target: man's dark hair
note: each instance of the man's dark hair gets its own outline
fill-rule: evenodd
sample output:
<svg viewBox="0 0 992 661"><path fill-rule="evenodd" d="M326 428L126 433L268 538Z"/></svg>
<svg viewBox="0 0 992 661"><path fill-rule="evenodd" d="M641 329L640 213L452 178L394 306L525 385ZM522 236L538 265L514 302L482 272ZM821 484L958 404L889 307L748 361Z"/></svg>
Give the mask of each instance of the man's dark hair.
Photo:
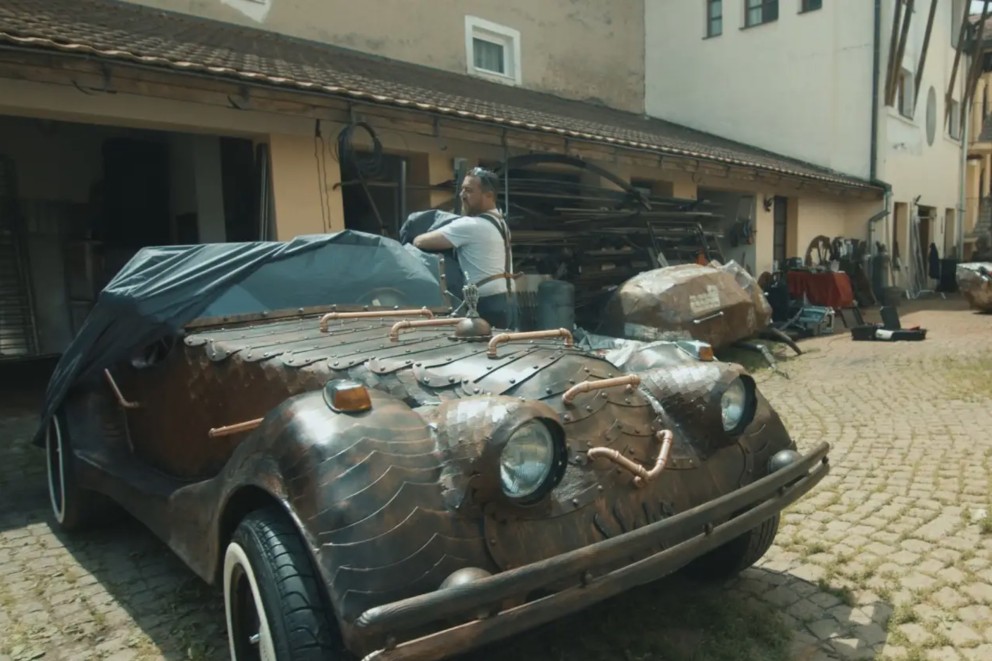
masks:
<svg viewBox="0 0 992 661"><path fill-rule="evenodd" d="M498 193L499 185L499 177L492 171L482 167L474 167L466 173L465 177L474 177L479 179L480 183L480 187L482 191L492 193L495 197Z"/></svg>

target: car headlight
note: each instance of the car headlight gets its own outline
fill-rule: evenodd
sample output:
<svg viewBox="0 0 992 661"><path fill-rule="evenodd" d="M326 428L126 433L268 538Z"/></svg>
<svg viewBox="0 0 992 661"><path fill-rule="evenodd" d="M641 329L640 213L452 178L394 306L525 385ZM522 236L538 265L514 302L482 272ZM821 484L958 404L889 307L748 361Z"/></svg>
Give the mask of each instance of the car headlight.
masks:
<svg viewBox="0 0 992 661"><path fill-rule="evenodd" d="M733 434L740 433L749 424L754 413L753 398L754 400L753 387L749 388L747 383L741 378L736 378L729 384L722 394L720 402L723 428L726 432Z"/></svg>
<svg viewBox="0 0 992 661"><path fill-rule="evenodd" d="M539 420L532 420L523 424L512 433L506 442L500 454L500 482L503 493L512 500L518 502L532 501L540 498L557 483L554 472L560 462L558 442L547 425Z"/></svg>

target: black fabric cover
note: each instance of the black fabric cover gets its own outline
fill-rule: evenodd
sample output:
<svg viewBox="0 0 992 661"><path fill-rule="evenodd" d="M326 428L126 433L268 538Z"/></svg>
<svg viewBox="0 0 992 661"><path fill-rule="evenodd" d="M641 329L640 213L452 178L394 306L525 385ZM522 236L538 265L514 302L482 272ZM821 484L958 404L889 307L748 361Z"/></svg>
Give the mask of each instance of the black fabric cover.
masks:
<svg viewBox="0 0 992 661"><path fill-rule="evenodd" d="M935 243L931 243L929 248L928 259L928 274L931 279L939 280L941 269L941 262L938 250Z"/></svg>
<svg viewBox="0 0 992 661"><path fill-rule="evenodd" d="M400 241L405 244L410 243L419 235L438 229L462 216L436 209L415 212L409 215L400 228ZM435 253L444 258L446 282L447 290L460 300L465 283L464 273L461 268L454 250L448 250Z"/></svg>
<svg viewBox="0 0 992 661"><path fill-rule="evenodd" d="M297 237L291 241L211 244L143 248L134 256L100 294L85 323L61 357L48 384L36 441L40 441L51 415L57 410L73 384L91 377L160 338L177 332L193 319L322 305L372 304L369 293L388 288L391 302L401 298L403 305L436 307L448 305L440 290L438 257L384 237L351 231L332 234Z"/></svg>

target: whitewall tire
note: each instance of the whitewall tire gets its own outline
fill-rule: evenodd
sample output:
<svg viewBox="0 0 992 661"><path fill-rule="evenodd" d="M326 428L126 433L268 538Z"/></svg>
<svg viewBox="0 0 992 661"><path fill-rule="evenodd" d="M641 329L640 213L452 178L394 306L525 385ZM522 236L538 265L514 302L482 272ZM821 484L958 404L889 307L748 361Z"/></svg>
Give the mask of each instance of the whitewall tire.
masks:
<svg viewBox="0 0 992 661"><path fill-rule="evenodd" d="M274 507L249 513L237 527L225 553L223 569L223 584L230 653L234 661L344 660L331 609L326 604L319 578L299 533L285 514Z"/></svg>
<svg viewBox="0 0 992 661"><path fill-rule="evenodd" d="M98 507L105 502L104 509L110 509L110 503L93 492L80 488L76 481L70 439L64 419L60 413L55 413L49 422L45 436L47 476L49 499L54 519L60 528L67 531L74 531L86 528L95 521Z"/></svg>

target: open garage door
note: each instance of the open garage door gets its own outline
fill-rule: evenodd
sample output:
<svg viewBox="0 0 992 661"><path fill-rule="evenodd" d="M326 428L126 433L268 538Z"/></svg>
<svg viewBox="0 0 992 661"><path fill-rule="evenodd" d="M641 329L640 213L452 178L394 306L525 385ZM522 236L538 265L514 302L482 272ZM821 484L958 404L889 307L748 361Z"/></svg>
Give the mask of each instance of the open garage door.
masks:
<svg viewBox="0 0 992 661"><path fill-rule="evenodd" d="M32 118L0 116L0 361L60 354L81 326L101 290L138 250L146 246L259 240L262 179L253 142L248 139L66 122Z"/></svg>
<svg viewBox="0 0 992 661"><path fill-rule="evenodd" d="M38 338L35 325L34 310L31 299L32 288L28 276L27 249L24 230L17 203L17 187L14 163L11 158L0 156L0 359L31 356L37 353Z"/></svg>

